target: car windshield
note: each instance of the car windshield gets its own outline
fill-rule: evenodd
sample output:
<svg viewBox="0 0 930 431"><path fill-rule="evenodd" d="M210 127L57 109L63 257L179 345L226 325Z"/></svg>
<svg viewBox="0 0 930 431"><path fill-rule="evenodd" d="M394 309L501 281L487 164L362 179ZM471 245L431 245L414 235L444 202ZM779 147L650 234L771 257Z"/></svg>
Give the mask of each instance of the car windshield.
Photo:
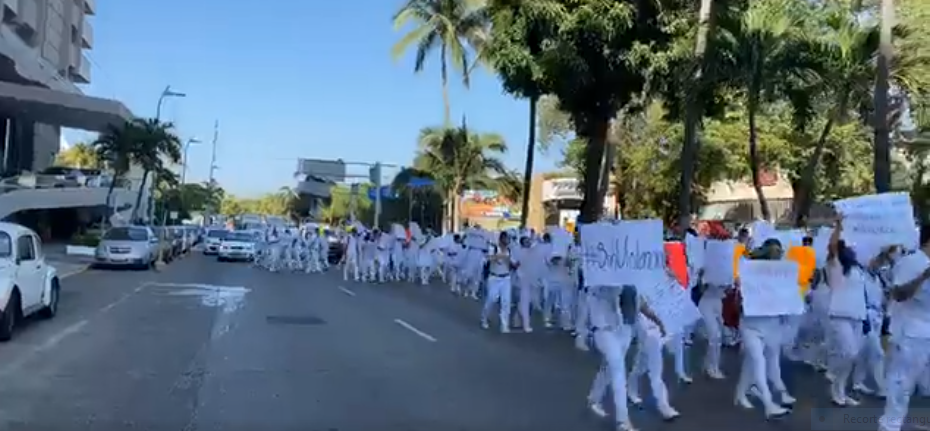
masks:
<svg viewBox="0 0 930 431"><path fill-rule="evenodd" d="M11 256L12 244L12 240L10 236L6 233L0 232L0 258L7 258Z"/></svg>
<svg viewBox="0 0 930 431"><path fill-rule="evenodd" d="M142 228L122 227L109 229L104 236L103 240L128 241L146 241L148 236L146 229Z"/></svg>
<svg viewBox="0 0 930 431"><path fill-rule="evenodd" d="M250 242L254 241L254 237L247 232L234 232L228 234L224 239L227 241Z"/></svg>
<svg viewBox="0 0 930 431"><path fill-rule="evenodd" d="M208 238L217 238L221 239L225 238L228 234L228 232L224 230L212 230L207 234Z"/></svg>

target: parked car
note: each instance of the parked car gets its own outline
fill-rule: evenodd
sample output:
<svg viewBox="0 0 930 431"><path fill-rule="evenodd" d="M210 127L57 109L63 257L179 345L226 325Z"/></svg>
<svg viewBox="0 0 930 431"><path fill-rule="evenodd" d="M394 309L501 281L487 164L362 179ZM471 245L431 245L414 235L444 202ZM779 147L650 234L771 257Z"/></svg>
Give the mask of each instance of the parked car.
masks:
<svg viewBox="0 0 930 431"><path fill-rule="evenodd" d="M103 236L95 252L94 266L101 267L130 267L142 269L147 268L154 268L158 255L159 240L154 231L146 226L111 227Z"/></svg>
<svg viewBox="0 0 930 431"><path fill-rule="evenodd" d="M213 255L217 254L222 240L229 232L228 230L219 228L215 228L213 229L209 229L206 234L205 242L204 255Z"/></svg>
<svg viewBox="0 0 930 431"><path fill-rule="evenodd" d="M173 239L168 229L161 227L152 227L153 231L158 239L157 254L165 263L170 263L177 257L174 252Z"/></svg>
<svg viewBox="0 0 930 431"><path fill-rule="evenodd" d="M234 231L227 234L221 241L217 254L217 261L225 261L244 260L251 261L255 256L255 235L247 231Z"/></svg>
<svg viewBox="0 0 930 431"><path fill-rule="evenodd" d="M17 224L0 222L0 305L0 341L7 341L11 339L17 324L35 313L44 318L52 318L57 314L60 297L60 281L56 269L45 260L40 239L34 231Z"/></svg>

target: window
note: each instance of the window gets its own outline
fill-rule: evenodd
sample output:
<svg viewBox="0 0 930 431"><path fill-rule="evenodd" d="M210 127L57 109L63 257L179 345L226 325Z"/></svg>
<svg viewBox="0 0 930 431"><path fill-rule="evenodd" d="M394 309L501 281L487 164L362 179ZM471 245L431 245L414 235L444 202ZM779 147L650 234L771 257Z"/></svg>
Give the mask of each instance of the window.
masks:
<svg viewBox="0 0 930 431"><path fill-rule="evenodd" d="M147 229L143 227L116 227L107 231L102 240L131 241L147 241L149 237L149 233Z"/></svg>
<svg viewBox="0 0 930 431"><path fill-rule="evenodd" d="M21 261L30 261L35 260L36 257L34 240L31 235L22 235L17 240L17 249L18 255Z"/></svg>
<svg viewBox="0 0 930 431"><path fill-rule="evenodd" d="M0 232L0 258L8 258L12 256L12 239L7 233Z"/></svg>

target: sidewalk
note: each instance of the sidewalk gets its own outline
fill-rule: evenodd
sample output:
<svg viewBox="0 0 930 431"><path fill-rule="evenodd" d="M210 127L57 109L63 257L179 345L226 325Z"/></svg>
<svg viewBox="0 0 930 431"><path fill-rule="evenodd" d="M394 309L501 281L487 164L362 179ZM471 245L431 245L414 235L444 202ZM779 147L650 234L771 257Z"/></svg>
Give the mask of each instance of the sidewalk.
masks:
<svg viewBox="0 0 930 431"><path fill-rule="evenodd" d="M67 255L65 252L66 244L60 243L47 243L43 245L43 251L49 264L55 267L58 271L60 278L66 278L84 271L93 263L93 258L89 256L81 256Z"/></svg>

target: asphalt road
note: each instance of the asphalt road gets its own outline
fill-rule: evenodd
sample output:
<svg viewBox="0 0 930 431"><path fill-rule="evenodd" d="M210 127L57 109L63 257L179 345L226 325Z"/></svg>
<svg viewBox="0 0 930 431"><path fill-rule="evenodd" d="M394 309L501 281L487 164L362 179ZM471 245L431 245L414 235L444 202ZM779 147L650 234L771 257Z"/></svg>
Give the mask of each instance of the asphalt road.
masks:
<svg viewBox="0 0 930 431"><path fill-rule="evenodd" d="M340 275L274 274L194 255L157 272L87 271L64 281L60 315L51 321L28 322L13 341L0 347L0 430L125 430L476 431L610 430L610 422L594 418L585 410L585 397L598 364L597 356L573 350L568 336L555 332L501 334L478 328L478 303L453 297L441 286L373 285L342 282ZM643 430L747 430L861 429L812 423L812 408L828 405L823 377L804 368L785 366L785 377L800 403L792 416L766 423L760 410L744 411L732 406L736 359L730 351L725 359L729 379L720 383L697 378L693 385L670 384L673 405L684 415L677 421L663 424L652 410L633 410L634 423ZM881 407L874 400L863 407Z"/></svg>

